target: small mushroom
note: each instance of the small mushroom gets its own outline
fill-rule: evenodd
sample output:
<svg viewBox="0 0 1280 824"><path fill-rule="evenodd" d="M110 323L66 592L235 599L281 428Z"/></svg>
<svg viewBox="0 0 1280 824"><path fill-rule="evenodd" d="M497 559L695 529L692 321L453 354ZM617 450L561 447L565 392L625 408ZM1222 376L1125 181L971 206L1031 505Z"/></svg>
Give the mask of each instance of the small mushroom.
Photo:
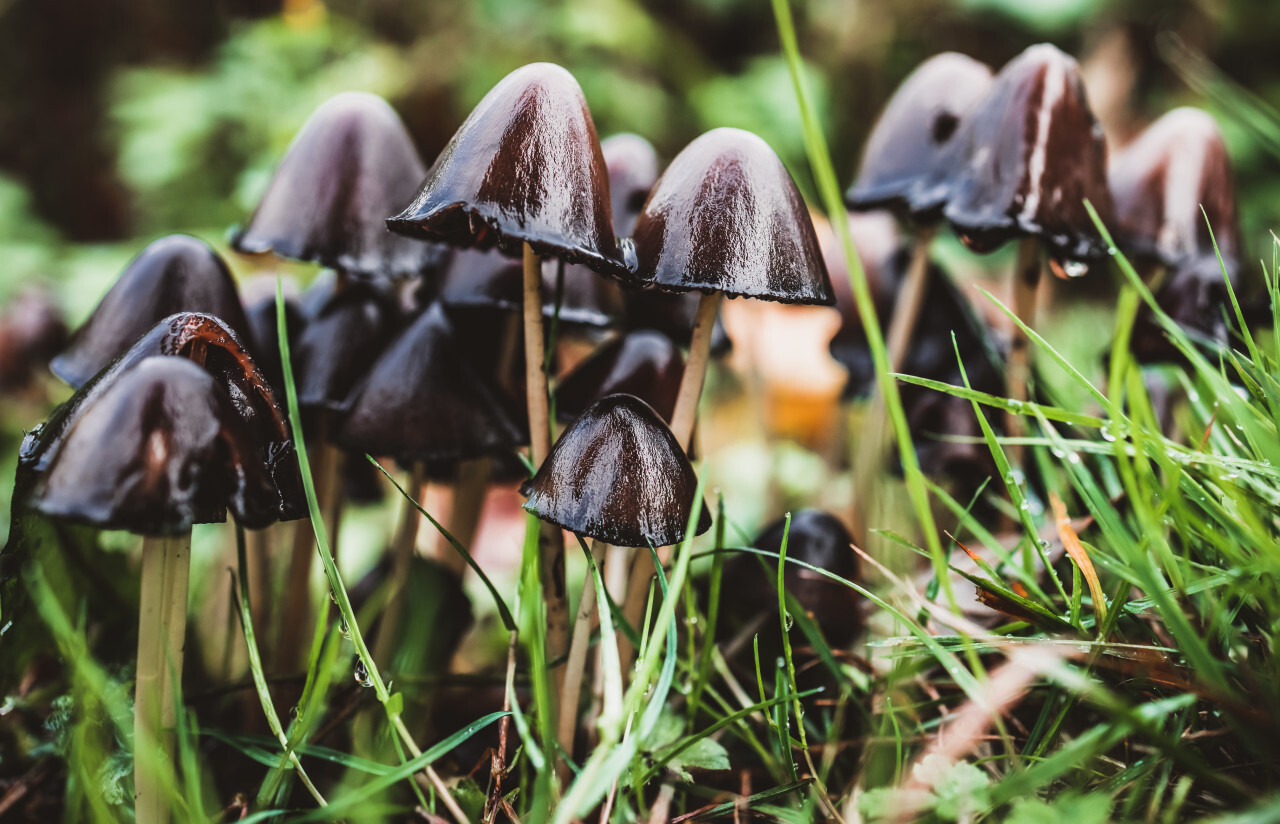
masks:
<svg viewBox="0 0 1280 824"><path fill-rule="evenodd" d="M593 402L608 395L622 393L635 396L646 402L666 421L671 420L684 368L683 357L674 342L661 332L642 329L623 334L598 349L559 382L556 391L556 408L558 416L566 422L575 419Z"/></svg>
<svg viewBox="0 0 1280 824"><path fill-rule="evenodd" d="M658 163L656 151L646 139L638 135L624 133L610 136L601 141L601 150L608 174L614 234L619 237L628 237L632 235L636 221L650 192L658 177Z"/></svg>
<svg viewBox="0 0 1280 824"><path fill-rule="evenodd" d="M20 291L0 313L0 390L17 393L30 387L36 374L66 345L68 330L61 310L47 291L41 287L28 287Z"/></svg>
<svg viewBox="0 0 1280 824"><path fill-rule="evenodd" d="M1133 253L1136 262L1147 270L1147 281L1155 283L1157 302L1183 327L1218 343L1225 343L1228 334L1222 311L1230 305L1222 272L1238 290L1240 237L1233 171L1217 124L1210 114L1195 108L1180 108L1163 115L1112 160L1109 180L1116 207L1117 239ZM1138 359L1146 361L1178 359L1178 353L1145 309L1135 323L1131 344Z"/></svg>
<svg viewBox="0 0 1280 824"><path fill-rule="evenodd" d="M222 319L231 330L242 335L248 328L232 276L225 263L209 245L188 235L169 235L149 244L123 271L89 318L73 335L70 345L50 363L51 369L58 376L76 389L127 349L156 323L177 312L199 312Z"/></svg>
<svg viewBox="0 0 1280 824"><path fill-rule="evenodd" d="M247 254L273 253L284 258L317 263L343 272L345 276L382 282L420 276L440 266L447 257L447 248L434 244L415 243L385 231L384 218L411 197L426 170L399 116L385 100L371 93L345 92L326 101L312 114L295 137L250 220L231 240L236 251Z"/></svg>

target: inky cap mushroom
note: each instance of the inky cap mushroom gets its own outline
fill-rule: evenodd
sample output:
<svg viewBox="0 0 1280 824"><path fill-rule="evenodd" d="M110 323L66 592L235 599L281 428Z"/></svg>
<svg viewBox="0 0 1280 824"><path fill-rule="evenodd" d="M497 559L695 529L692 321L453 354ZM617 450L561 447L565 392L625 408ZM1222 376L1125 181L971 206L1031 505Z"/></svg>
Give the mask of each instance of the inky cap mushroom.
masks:
<svg viewBox="0 0 1280 824"><path fill-rule="evenodd" d="M45 515L82 521L98 527L155 535L180 533L195 523L222 521L228 508L247 528L260 528L278 519L277 493L241 417L215 378L189 360L173 357L153 357L132 366L80 411L55 449L30 503Z"/></svg>
<svg viewBox="0 0 1280 824"><path fill-rule="evenodd" d="M493 250L468 249L457 252L450 266L440 293L440 301L450 308L494 308L512 312L521 311L523 297L522 264ZM564 288L560 308L560 322L581 326L610 327L623 313L622 287L614 280L602 278L587 267L570 264L565 266ZM542 265L542 281L543 315L549 318L553 315L558 262L549 258Z"/></svg>
<svg viewBox="0 0 1280 824"><path fill-rule="evenodd" d="M500 248L506 255L519 256L524 242L537 253L585 264L599 272L627 278L627 271L613 234L607 174L593 122L578 83L565 69L550 63L534 63L510 73L481 100L435 162L412 203L386 223L394 232L463 247Z"/></svg>
<svg viewBox="0 0 1280 824"><path fill-rule="evenodd" d="M248 328L230 271L214 250L201 240L187 235L171 235L150 243L123 271L89 318L74 334L69 347L51 362L51 370L76 389L122 353L158 322L177 312L200 312L222 319L229 328L240 335Z"/></svg>
<svg viewBox="0 0 1280 824"><path fill-rule="evenodd" d="M935 56L920 64L902 83L887 104L867 139L857 177L845 196L848 206L861 211L887 208L922 223L940 218L943 202L935 198L925 198L926 183L937 166L939 157L954 136L961 122L987 91L992 79L990 67L959 53L947 52Z"/></svg>
<svg viewBox="0 0 1280 824"><path fill-rule="evenodd" d="M329 99L311 115L294 139L252 217L232 240L233 249L246 254L272 253L285 258L318 263L356 277L383 280L417 276L443 263L448 248L406 239L386 231L385 219L412 196L426 171L400 118L384 99L366 92L346 92Z"/></svg>
<svg viewBox="0 0 1280 824"><path fill-rule="evenodd" d="M0 314L0 390L19 390L30 383L38 368L42 369L66 344L68 332L61 310L47 291L40 287L29 287L22 290Z"/></svg>
<svg viewBox="0 0 1280 824"><path fill-rule="evenodd" d="M636 330L625 334L600 347L559 382L556 391L556 409L559 417L566 421L576 418L593 402L608 395L623 393L641 398L666 421L670 420L677 397L684 366L683 357L674 342L664 334L653 330Z"/></svg>
<svg viewBox="0 0 1280 824"><path fill-rule="evenodd" d="M1090 110L1076 61L1050 44L1040 44L1029 48L999 71L985 97L968 113L939 159L935 175L920 198L945 203L944 215L968 246L981 253L990 252L1017 235L1038 236L1054 260L1066 263L1104 257L1107 249L1083 205L1087 198L1107 224L1113 211L1106 180L1106 148L1103 131Z"/></svg>
<svg viewBox="0 0 1280 824"><path fill-rule="evenodd" d="M491 387L473 370L456 347L451 323L436 303L414 321L377 360L345 421L338 440L341 446L356 452L394 456L402 462L474 458L511 452L528 441L528 436L508 409L497 387Z"/></svg>
<svg viewBox="0 0 1280 824"><path fill-rule="evenodd" d="M835 300L807 209L785 166L764 140L747 131L721 127L704 134L687 146L672 162L654 188L636 225L635 236L639 280L667 291L698 291L792 303L832 305Z"/></svg>
<svg viewBox="0 0 1280 824"><path fill-rule="evenodd" d="M633 232L636 221L650 192L658 177L658 164L656 152L651 144L644 138L634 134L625 133L608 137L601 142L602 154L608 173L614 231L618 237L629 237Z"/></svg>
<svg viewBox="0 0 1280 824"><path fill-rule="evenodd" d="M708 529L712 520L703 502L694 500L698 483L691 464L665 424L651 407L633 396L618 393L595 402L561 435L534 478L522 485L521 492L529 498L524 507L539 518L579 534L621 547L670 546L683 540L694 503L701 508L696 535Z"/></svg>

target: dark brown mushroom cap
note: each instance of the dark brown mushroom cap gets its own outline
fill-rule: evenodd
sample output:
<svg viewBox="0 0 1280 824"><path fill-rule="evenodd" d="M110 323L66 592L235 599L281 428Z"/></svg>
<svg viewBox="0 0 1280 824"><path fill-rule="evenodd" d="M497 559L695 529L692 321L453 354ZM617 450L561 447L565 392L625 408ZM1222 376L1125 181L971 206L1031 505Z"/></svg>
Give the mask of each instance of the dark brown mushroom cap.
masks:
<svg viewBox="0 0 1280 824"><path fill-rule="evenodd" d="M618 237L629 237L633 232L635 224L644 204L658 177L658 162L655 148L644 138L634 134L625 133L608 137L601 142L602 155L608 172L614 232Z"/></svg>
<svg viewBox="0 0 1280 824"><path fill-rule="evenodd" d="M1195 268L1204 257L1212 261L1211 269L1218 269L1213 243L1215 238L1228 272L1234 282L1239 270L1239 225L1232 167L1216 121L1206 112L1193 108L1178 108L1153 123L1111 161L1109 182L1115 203L1116 238L1135 255L1158 261L1176 270L1186 266Z"/></svg>
<svg viewBox="0 0 1280 824"><path fill-rule="evenodd" d="M281 399L284 391L283 372L279 350L276 303L276 277L272 275L255 275L242 282L241 293L247 324L247 344L259 369ZM291 277L283 282L287 336L292 349L306 320L298 303L297 284Z"/></svg>
<svg viewBox="0 0 1280 824"><path fill-rule="evenodd" d="M450 308L493 308L513 312L521 311L523 304L523 278L521 262L507 257L495 250L468 249L457 252L449 268L439 295L440 301ZM589 267L569 263L565 267L564 289L560 309L560 321L579 326L606 327L613 325L623 313L622 287L615 280L603 278ZM554 314L555 290L559 260L546 260L542 267L543 315L549 318Z"/></svg>
<svg viewBox="0 0 1280 824"><path fill-rule="evenodd" d="M77 520L105 529L122 529L145 534L174 534L198 523L222 521L228 508L245 527L261 528L277 519L277 493L251 437L225 391L211 375L189 360L173 357L153 357L131 366L90 403L82 407L52 455L31 499L31 505L48 516Z"/></svg>
<svg viewBox="0 0 1280 824"><path fill-rule="evenodd" d="M19 389L29 384L37 373L67 344L68 330L60 308L47 290L41 287L28 287L21 290L0 313L0 389Z"/></svg>
<svg viewBox="0 0 1280 824"><path fill-rule="evenodd" d="M391 344L374 365L342 427L338 441L345 449L369 454L394 456L403 463L418 460L465 459L509 453L529 441L516 418L509 414L496 386L490 386L473 370L458 351L450 321L437 303L429 308Z"/></svg>
<svg viewBox="0 0 1280 824"><path fill-rule="evenodd" d="M231 274L225 263L209 245L188 235L171 235L152 242L123 271L89 318L74 334L70 346L50 363L53 372L76 389L126 350L159 321L179 312L199 312L222 319L229 328L241 335L248 327Z"/></svg>
<svg viewBox="0 0 1280 824"><path fill-rule="evenodd" d="M537 63L522 67L505 77L481 100L435 162L410 205L386 223L393 232L465 247L500 248L505 255L518 256L527 242L536 252L586 264L597 271L625 278L629 275L613 234L607 174L593 122L579 85L570 73L555 64Z"/></svg>
<svg viewBox="0 0 1280 824"><path fill-rule="evenodd" d="M1038 236L1053 258L1063 261L1094 260L1106 255L1106 247L1083 206L1087 198L1108 224L1113 210L1106 179L1106 146L1102 129L1090 110L1076 61L1053 46L1044 44L1030 47L1003 68L994 79L985 97L969 112L938 161L936 173L919 198L946 203L944 215L968 246L981 253L990 252L1015 236Z"/></svg>
<svg viewBox="0 0 1280 824"><path fill-rule="evenodd" d="M672 434L655 411L638 398L621 394L608 396L591 405L559 438L533 479L523 484L520 492L529 498L523 507L543 520L613 545L635 547L673 545L683 540L696 495L697 481L692 466ZM712 522L704 503L697 500L701 513L695 535L704 532Z"/></svg>
<svg viewBox="0 0 1280 824"><path fill-rule="evenodd" d="M920 223L940 218L943 202L921 196L943 150L954 136L961 122L987 91L992 79L992 72L987 65L956 52L944 52L924 61L904 80L885 107L867 139L857 178L844 196L850 208L862 211L883 208L889 208Z"/></svg>
<svg viewBox="0 0 1280 824"><path fill-rule="evenodd" d="M627 329L653 329L659 331L680 345L686 347L690 346L693 327L699 302L699 294L694 292L667 292L651 288L623 288L624 309L623 324ZM718 357L728 353L733 348L718 312L711 340L711 354Z"/></svg>
<svg viewBox="0 0 1280 824"><path fill-rule="evenodd" d="M387 280L419 275L442 263L447 250L435 244L416 242L386 231L385 219L411 197L426 170L399 116L386 101L374 94L347 91L334 97L318 107L296 135L252 217L232 240L233 249L246 254L272 253L285 258L316 263L343 271L353 277Z"/></svg>
<svg viewBox="0 0 1280 824"><path fill-rule="evenodd" d="M386 293L368 283L340 278L318 280L303 296L301 302L305 319L295 347L291 351L299 408L308 419L320 414L343 415L349 412L355 391L373 363L399 331L396 305Z"/></svg>
<svg viewBox="0 0 1280 824"><path fill-rule="evenodd" d="M668 291L698 291L792 303L832 305L835 300L808 211L786 167L764 140L749 132L727 127L709 131L692 142L674 159L655 186L636 225L634 237L640 281Z"/></svg>
<svg viewBox="0 0 1280 824"><path fill-rule="evenodd" d="M655 330L637 330L623 334L598 349L559 382L556 391L556 411L560 420L569 421L579 416L591 403L605 396L620 393L636 396L651 406L665 421L669 421L673 412L684 369L684 360L677 346L665 335Z"/></svg>
<svg viewBox="0 0 1280 824"><path fill-rule="evenodd" d="M808 564L855 583L859 582L859 566L852 548L852 539L844 525L834 515L815 509L805 509L793 514L788 532L783 518L766 527L754 542L757 549L780 553L783 536L787 533L787 558ZM861 624L857 593L848 587L809 569L788 563L784 572L784 585L821 628L826 639L836 648L851 644ZM753 598L740 588L733 589L734 596L762 608L761 601L776 603L776 575L768 580L756 574L750 593L761 589L760 598ZM749 561L753 567L759 565L755 558L738 556L737 563Z"/></svg>

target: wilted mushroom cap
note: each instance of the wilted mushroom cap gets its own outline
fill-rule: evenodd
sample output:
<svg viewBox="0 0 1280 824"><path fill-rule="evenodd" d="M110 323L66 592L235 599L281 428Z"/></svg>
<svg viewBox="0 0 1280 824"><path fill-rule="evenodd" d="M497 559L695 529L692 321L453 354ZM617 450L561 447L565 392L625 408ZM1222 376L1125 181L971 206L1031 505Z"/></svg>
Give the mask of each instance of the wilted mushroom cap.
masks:
<svg viewBox="0 0 1280 824"><path fill-rule="evenodd" d="M684 360L677 346L665 335L655 330L636 330L624 334L599 348L558 383L556 390L556 412L565 422L574 419L593 402L608 395L623 393L638 397L651 406L665 421L669 421L673 412L684 368Z"/></svg>
<svg viewBox="0 0 1280 824"><path fill-rule="evenodd" d="M222 521L228 508L247 528L260 528L277 520L278 495L250 435L222 387L206 371L184 358L154 356L132 366L89 404L82 407L52 455L30 503L46 515L86 522L98 527L158 535L178 533L197 523Z"/></svg>
<svg viewBox="0 0 1280 824"><path fill-rule="evenodd" d="M1192 107L1172 110L1151 125L1111 161L1110 186L1115 202L1117 239L1137 256L1154 259L1174 269L1196 265L1202 257L1212 259L1212 269L1217 269L1214 238L1233 283L1239 269L1239 228L1232 167L1216 122L1210 114Z"/></svg>
<svg viewBox="0 0 1280 824"><path fill-rule="evenodd" d="M519 422L510 415L497 387L489 385L465 360L455 344L452 326L438 303L429 308L391 344L373 366L344 423L338 441L349 450L376 455L392 455L402 462L417 460L463 459L508 453L529 441Z"/></svg>
<svg viewBox="0 0 1280 824"><path fill-rule="evenodd" d="M388 103L376 95L362 92L346 92L335 96L318 107L296 135L252 217L233 239L232 247L245 254L273 253L285 258L318 263L357 277L383 280L410 277L432 269L443 261L446 250L436 244L417 242L387 232L385 218L410 199L426 171L401 120Z"/></svg>
<svg viewBox="0 0 1280 824"><path fill-rule="evenodd" d="M497 84L474 109L435 162L410 205L386 222L391 231L465 247L500 248L506 255L519 256L524 242L540 253L586 264L597 271L625 278L629 275L613 234L607 175L594 125L578 83L565 69L550 63L534 63L514 71Z"/></svg>
<svg viewBox="0 0 1280 824"><path fill-rule="evenodd" d="M559 438L533 479L522 485L521 492L529 498L524 507L539 518L584 536L592 537L613 545L635 547L673 545L683 540L693 505L701 507L696 534L704 532L712 522L704 503L695 500L697 481L691 464L672 434L654 410L638 398L622 394L609 396L591 405Z"/></svg>
<svg viewBox="0 0 1280 824"><path fill-rule="evenodd" d="M1053 46L1046 44L1029 47L996 75L985 97L969 111L937 163L935 173L919 198L946 203L944 215L964 241L977 252L990 252L1015 236L1038 236L1053 258L1064 262L1098 259L1104 256L1107 250L1083 203L1088 198L1106 224L1111 221L1112 203L1106 180L1106 147L1102 129L1089 108L1077 62Z"/></svg>
<svg viewBox="0 0 1280 824"><path fill-rule="evenodd" d="M959 53L945 52L923 62L902 83L887 104L867 139L857 177L845 196L848 206L858 210L891 208L918 221L930 221L939 218L943 202L921 198L926 181L937 165L940 154L954 136L961 122L990 86L992 75L989 66Z"/></svg>
<svg viewBox="0 0 1280 824"><path fill-rule="evenodd" d="M636 134L624 133L608 137L601 142L602 155L608 172L614 232L619 237L629 237L633 232L636 221L650 192L658 177L658 162L655 148L644 138Z"/></svg>
<svg viewBox="0 0 1280 824"><path fill-rule="evenodd" d="M807 209L786 167L764 140L747 131L721 127L701 135L676 156L654 188L636 224L634 240L640 281L668 291L698 291L792 303L833 305L834 297Z"/></svg>
<svg viewBox="0 0 1280 824"><path fill-rule="evenodd" d="M76 389L127 349L156 323L177 312L199 312L222 319L227 326L240 335L248 328L232 276L225 263L209 245L188 235L171 235L150 243L123 271L89 318L74 334L68 348L50 363L53 372Z"/></svg>

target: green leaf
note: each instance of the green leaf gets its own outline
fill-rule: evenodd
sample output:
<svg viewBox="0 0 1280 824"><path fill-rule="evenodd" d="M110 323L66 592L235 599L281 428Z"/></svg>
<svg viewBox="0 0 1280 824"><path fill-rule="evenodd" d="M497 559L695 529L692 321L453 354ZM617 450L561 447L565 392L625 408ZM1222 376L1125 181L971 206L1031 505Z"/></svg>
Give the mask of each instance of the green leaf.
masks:
<svg viewBox="0 0 1280 824"><path fill-rule="evenodd" d="M399 692L395 692L389 696L386 706L387 710L392 713L399 714L403 712L404 701L403 694Z"/></svg>

